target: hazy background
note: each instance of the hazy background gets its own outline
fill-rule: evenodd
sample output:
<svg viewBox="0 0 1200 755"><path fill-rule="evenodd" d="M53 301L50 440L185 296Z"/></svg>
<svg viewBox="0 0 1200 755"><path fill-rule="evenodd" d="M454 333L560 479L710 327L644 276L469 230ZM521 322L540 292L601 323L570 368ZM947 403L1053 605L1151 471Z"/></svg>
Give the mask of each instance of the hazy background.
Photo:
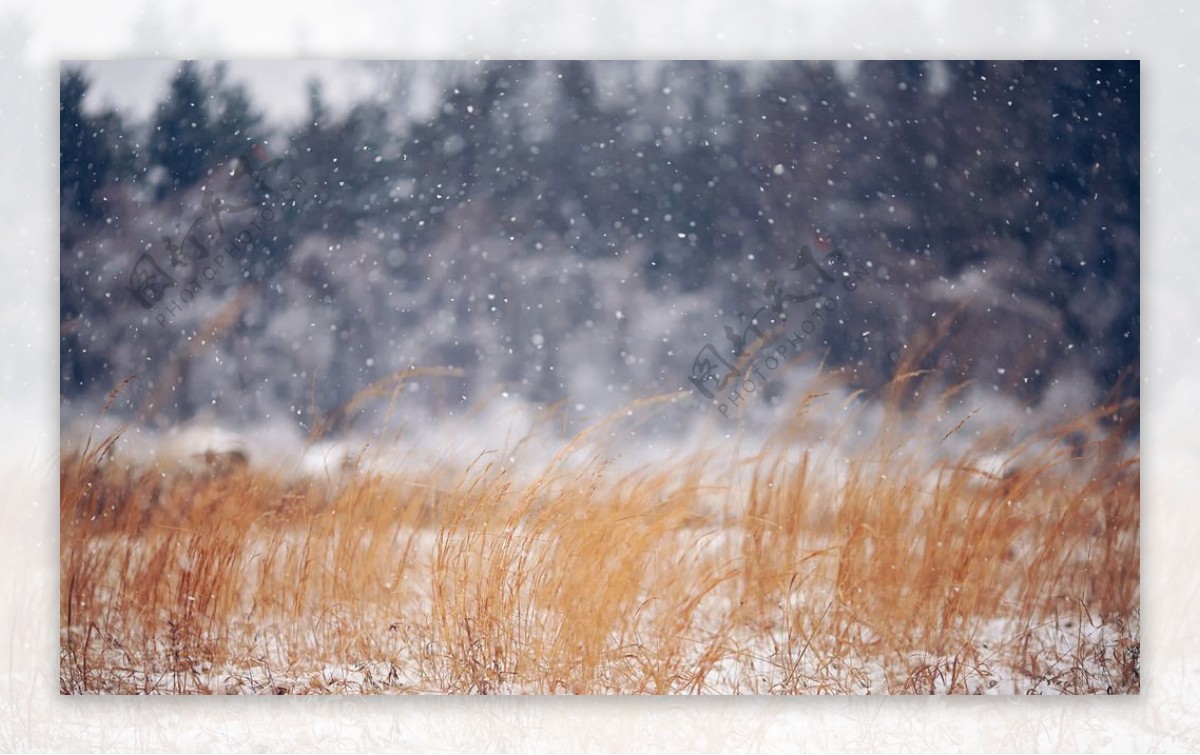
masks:
<svg viewBox="0 0 1200 755"><path fill-rule="evenodd" d="M333 431L462 415L485 399L518 402L535 412L565 399L564 415L583 422L644 396L693 390L687 378L706 343L731 363L738 355L725 326L742 335L757 311L762 328L816 326L801 349L744 404L764 421L811 384L818 367L851 388L877 389L929 342L933 349L909 366L933 371L913 392L928 397L968 379L982 393L1057 412L1081 411L1106 396L1136 396L1139 389L1139 65L1135 62L350 62L194 63L115 61L63 65L61 83L61 385L64 427L91 418L111 388L135 373L113 410L160 429L196 418L308 432L364 388L405 368L450 367L461 375L413 381L390 415L383 399L334 422ZM837 247L869 274L851 293L793 265L803 244L820 257ZM171 285L141 304L128 291L143 253ZM672 408L664 425L684 434L715 409L697 396ZM210 264L257 215L256 243L241 261ZM772 282L792 298L821 291L823 298L762 311ZM268 178L230 178L232 161L252 151ZM185 294L186 283L202 274L200 291ZM829 294L825 318L809 317Z"/></svg>

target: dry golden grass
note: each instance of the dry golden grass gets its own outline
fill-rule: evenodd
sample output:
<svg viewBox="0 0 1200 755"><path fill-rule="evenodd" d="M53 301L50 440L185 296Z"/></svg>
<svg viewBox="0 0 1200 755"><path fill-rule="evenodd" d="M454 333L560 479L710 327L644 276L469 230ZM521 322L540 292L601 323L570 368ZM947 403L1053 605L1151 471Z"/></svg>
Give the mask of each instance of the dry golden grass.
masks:
<svg viewBox="0 0 1200 755"><path fill-rule="evenodd" d="M257 467L169 472L111 463L109 443L63 458L61 473L61 692L66 693L864 693L1122 693L1138 691L1139 466L1120 452L1123 426L1074 446L1056 441L1112 412L1111 407L1033 440L1037 461L1002 477L978 466L979 455L918 454L897 410L868 451L844 462L842 476L819 474L822 462L802 452L806 405L822 398L812 394L760 454L725 462L717 453L616 474L598 453L589 465L566 461L591 441L582 433L533 482L520 482L482 457L464 471L416 469L355 477L333 491L325 483L289 480ZM915 445L935 450L949 435L938 431ZM714 483L712 472L723 463L729 474Z"/></svg>

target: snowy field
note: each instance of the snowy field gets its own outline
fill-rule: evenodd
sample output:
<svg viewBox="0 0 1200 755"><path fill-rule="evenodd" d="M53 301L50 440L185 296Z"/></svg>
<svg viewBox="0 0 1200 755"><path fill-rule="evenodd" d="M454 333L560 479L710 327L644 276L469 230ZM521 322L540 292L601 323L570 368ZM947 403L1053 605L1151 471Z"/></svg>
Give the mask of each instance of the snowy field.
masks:
<svg viewBox="0 0 1200 755"><path fill-rule="evenodd" d="M65 693L823 693L1084 694L1140 691L1140 70L1135 61L607 62L493 61L315 64L301 93L246 88L242 75L296 84L287 63L64 64L60 76L60 689ZM110 97L137 70L159 88Z"/></svg>
<svg viewBox="0 0 1200 755"><path fill-rule="evenodd" d="M1044 430L997 453L988 433L956 445L949 437L973 434L971 413L951 432L897 432L922 425L918 416L854 414L875 435L850 430L820 443L802 440L844 403L809 395L788 433L723 454L718 449L654 460L613 460L583 432L549 455L528 452L554 440L533 429L471 459L394 448L352 452L331 443L313 443L290 470L233 431L190 432L146 446L116 443L66 457L63 467L62 688L64 692L171 693L353 693L1039 694L1129 693L1140 690L1138 584L1139 459L1129 446L1096 431L1092 417ZM594 428L619 440L632 419L623 412Z"/></svg>

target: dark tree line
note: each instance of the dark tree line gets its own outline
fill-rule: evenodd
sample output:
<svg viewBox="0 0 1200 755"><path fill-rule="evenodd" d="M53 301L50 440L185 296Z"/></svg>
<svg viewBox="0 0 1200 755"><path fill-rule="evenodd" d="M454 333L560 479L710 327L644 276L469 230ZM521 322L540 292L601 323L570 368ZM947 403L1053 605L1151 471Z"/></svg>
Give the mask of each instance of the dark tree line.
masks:
<svg viewBox="0 0 1200 755"><path fill-rule="evenodd" d="M439 100L428 117L412 117L403 65L380 68L380 96L333 115L319 84L310 84L308 117L282 133L219 65L183 63L148 123L128 122L117 112L86 113L87 76L68 67L61 79L62 319L62 389L69 396L109 388L117 371L98 325L135 304L100 300L83 280L97 271L93 243L208 180L212 170L265 141L312 184L313 206L274 226L270 264L255 272L262 297L228 336L255 339L297 290L334 309L343 348L352 353L325 401L336 404L377 376L357 374L358 352L391 345L379 312L397 329L415 328L427 314L392 302L432 281L441 281L424 304L458 311L463 328L438 346L442 360L467 368L478 367L484 350L472 341L471 276L486 275L500 301L485 315L514 333L527 326L516 306L524 280L480 262L480 249L510 245L518 257L563 252L563 265L625 259L631 286L657 297L705 295L713 333L762 298L762 286L818 234L870 265L878 287L844 302L843 324L822 323L827 358L858 385L878 385L893 373L905 350L940 315L957 321L920 366L938 368L949 381L980 378L1031 400L1066 368L1086 370L1105 389L1129 372L1125 392L1136 395L1139 342L1139 83L1137 63L865 63L850 75L833 64L591 63L483 63L444 69ZM662 352L650 390L677 387L703 335ZM548 367L528 390L541 401L556 397L552 355L538 354ZM560 337L578 336L591 316L583 306L566 313ZM358 279L373 272L380 308L364 307ZM297 252L318 237L327 254ZM522 364L499 373L515 380Z"/></svg>

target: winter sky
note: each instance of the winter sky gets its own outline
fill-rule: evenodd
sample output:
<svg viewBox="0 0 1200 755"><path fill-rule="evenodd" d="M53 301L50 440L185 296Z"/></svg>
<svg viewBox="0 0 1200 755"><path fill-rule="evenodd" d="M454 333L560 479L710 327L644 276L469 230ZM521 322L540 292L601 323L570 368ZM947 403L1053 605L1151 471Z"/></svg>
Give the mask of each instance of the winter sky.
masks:
<svg viewBox="0 0 1200 755"><path fill-rule="evenodd" d="M228 79L245 86L256 105L264 110L270 122L290 125L305 116L308 106L306 83L312 79L320 80L328 106L337 111L371 94L372 78L368 63L349 61L302 61L232 61L228 63ZM166 94L170 79L180 64L173 60L117 60L88 62L85 67L93 85L87 106L94 111L112 107L126 117L141 120L149 116L153 108Z"/></svg>

